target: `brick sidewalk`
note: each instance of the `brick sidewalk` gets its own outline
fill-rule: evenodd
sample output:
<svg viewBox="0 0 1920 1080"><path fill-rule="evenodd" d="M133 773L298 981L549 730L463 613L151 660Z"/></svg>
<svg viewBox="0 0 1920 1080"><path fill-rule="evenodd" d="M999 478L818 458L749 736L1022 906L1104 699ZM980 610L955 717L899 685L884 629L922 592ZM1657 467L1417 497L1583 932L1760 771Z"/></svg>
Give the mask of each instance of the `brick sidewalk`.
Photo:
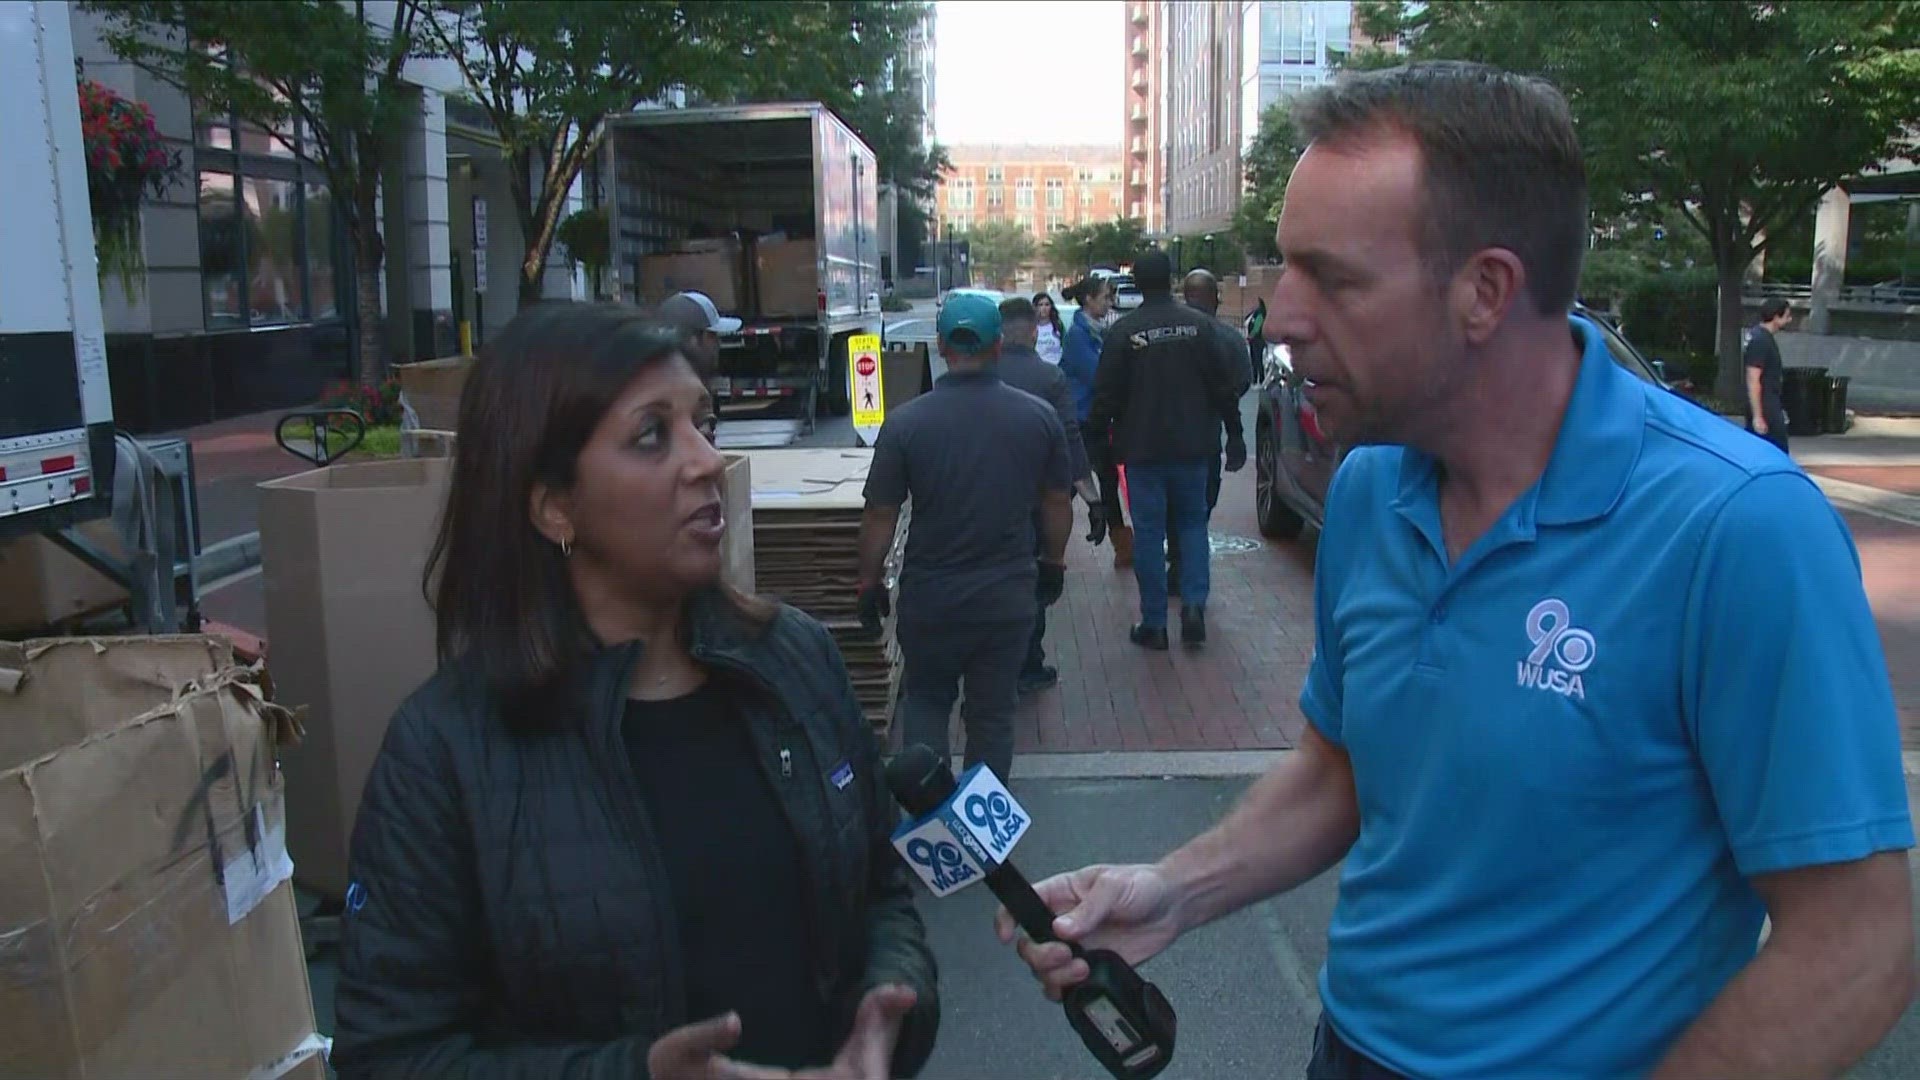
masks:
<svg viewBox="0 0 1920 1080"><path fill-rule="evenodd" d="M257 530L258 483L312 469L313 465L279 448L272 433L282 411L246 416L173 433L188 440L193 448L202 543L209 544Z"/></svg>
<svg viewBox="0 0 1920 1080"><path fill-rule="evenodd" d="M1920 528L1849 510L1840 511L1853 534L1862 564L1862 574L1881 635L1896 702L1901 716L1904 747L1920 750Z"/></svg>
<svg viewBox="0 0 1920 1080"><path fill-rule="evenodd" d="M1049 615L1048 660L1062 672L1060 686L1028 697L1016 722L1018 753L1169 750L1279 749L1291 747L1303 724L1296 702L1312 652L1312 533L1300 542L1266 544L1254 550L1213 556L1208 643L1203 650L1148 653L1128 641L1127 630L1139 617L1133 573L1112 569L1110 546L1093 549L1077 536L1070 547L1066 595ZM1237 475L1227 475L1212 525L1215 534L1259 541L1253 510L1252 465Z"/></svg>

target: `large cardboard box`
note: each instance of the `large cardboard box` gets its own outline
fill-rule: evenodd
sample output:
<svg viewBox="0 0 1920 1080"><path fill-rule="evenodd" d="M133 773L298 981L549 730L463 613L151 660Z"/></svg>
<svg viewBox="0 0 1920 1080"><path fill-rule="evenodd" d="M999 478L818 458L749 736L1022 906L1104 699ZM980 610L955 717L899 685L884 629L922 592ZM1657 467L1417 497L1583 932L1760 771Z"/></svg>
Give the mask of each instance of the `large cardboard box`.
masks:
<svg viewBox="0 0 1920 1080"><path fill-rule="evenodd" d="M723 514L727 529L723 543L723 577L732 586L744 593L754 593L755 587L751 467L751 458L742 454L729 454L722 484Z"/></svg>
<svg viewBox="0 0 1920 1080"><path fill-rule="evenodd" d="M0 1076L97 1080L152 1077L261 1078L317 1075L320 1049L284 840L285 789L275 765L276 746L297 731L286 711L268 703L255 670L235 666L229 645L208 636L39 640L0 644Z"/></svg>
<svg viewBox="0 0 1920 1080"><path fill-rule="evenodd" d="M764 316L808 316L818 313L820 275L817 263L817 249L814 240L784 240L764 239L755 243L755 267L759 315Z"/></svg>
<svg viewBox="0 0 1920 1080"><path fill-rule="evenodd" d="M413 458L336 465L262 483L259 514L269 667L280 702L306 710L306 738L283 762L289 791L288 842L300 883L336 900L345 892L348 842L366 776L394 710L436 668L434 616L422 592L422 575L446 496L452 462L445 458Z"/></svg>
<svg viewBox="0 0 1920 1080"><path fill-rule="evenodd" d="M110 610L128 602L129 594L118 584L49 539L38 535L28 535L0 544L0 634L36 634L65 621ZM111 520L101 519L83 523L76 528L83 537L113 557L124 557L124 547Z"/></svg>
<svg viewBox="0 0 1920 1080"><path fill-rule="evenodd" d="M421 428L439 431L457 431L460 396L475 360L470 357L452 357L393 366L399 380L403 397L418 419Z"/></svg>
<svg viewBox="0 0 1920 1080"><path fill-rule="evenodd" d="M304 742L283 760L289 793L288 842L300 883L336 900L344 895L349 842L364 783L392 715L407 695L433 674L436 664L434 615L421 590L425 563L446 500L452 462L445 458L416 458L336 465L261 484L260 521L270 669L279 702L306 709ZM726 579L746 592L754 588L749 459L731 454L723 485L723 511L730 526L722 553Z"/></svg>
<svg viewBox="0 0 1920 1080"><path fill-rule="evenodd" d="M682 291L695 291L705 293L722 312L739 311L741 254L738 242L730 240L690 241L678 251L642 256L639 265L640 300L647 303L655 303Z"/></svg>

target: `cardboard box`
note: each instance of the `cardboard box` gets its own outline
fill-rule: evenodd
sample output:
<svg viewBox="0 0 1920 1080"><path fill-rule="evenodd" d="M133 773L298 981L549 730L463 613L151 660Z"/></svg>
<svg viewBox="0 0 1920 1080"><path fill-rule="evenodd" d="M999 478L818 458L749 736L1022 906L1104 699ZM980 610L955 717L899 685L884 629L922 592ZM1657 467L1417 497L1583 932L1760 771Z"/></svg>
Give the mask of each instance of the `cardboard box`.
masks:
<svg viewBox="0 0 1920 1080"><path fill-rule="evenodd" d="M415 412L421 428L439 431L457 431L460 396L475 360L470 357L453 357L412 363L395 365L393 369L399 379L404 402Z"/></svg>
<svg viewBox="0 0 1920 1080"><path fill-rule="evenodd" d="M779 240L765 239L755 244L755 268L757 288L758 312L761 316L808 316L818 313L820 278L815 241L809 240Z"/></svg>
<svg viewBox="0 0 1920 1080"><path fill-rule="evenodd" d="M0 1076L97 1080L160 1077L246 1078L310 1074L319 1046L284 838L285 788L274 764L276 744L294 737L292 718L266 699L255 670L234 666L228 645L210 636L46 639L0 646L0 875Z"/></svg>
<svg viewBox="0 0 1920 1080"><path fill-rule="evenodd" d="M336 900L345 894L348 844L364 781L394 711L436 668L434 616L422 593L422 575L447 492L452 462L445 458L414 458L341 464L261 483L259 515L269 666L280 702L306 710L306 739L283 760L289 793L288 842L300 883Z"/></svg>
<svg viewBox="0 0 1920 1080"><path fill-rule="evenodd" d="M751 468L751 458L742 454L729 454L722 484L723 515L727 527L722 547L723 561L723 579L741 592L751 594L755 589Z"/></svg>
<svg viewBox="0 0 1920 1080"><path fill-rule="evenodd" d="M270 668L280 702L307 709L303 744L282 760L290 796L287 840L300 884L337 900L344 895L351 831L367 776L395 709L436 670L435 618L422 593L422 574L448 491L452 462L444 457L339 464L261 484L260 524ZM730 526L722 551L727 579L745 591L754 589L750 463L745 456L731 455L723 484L723 511Z"/></svg>
<svg viewBox="0 0 1920 1080"><path fill-rule="evenodd" d="M739 311L741 257L738 242L729 240L687 242L708 250L685 250L642 256L639 263L639 297L645 303L656 303L679 292L694 291L705 293L722 313Z"/></svg>
<svg viewBox="0 0 1920 1080"><path fill-rule="evenodd" d="M39 535L28 535L0 545L0 634L36 634L65 621L107 611L129 602L128 591L51 540ZM100 519L79 524L78 533L113 557L124 557L124 547L110 519Z"/></svg>

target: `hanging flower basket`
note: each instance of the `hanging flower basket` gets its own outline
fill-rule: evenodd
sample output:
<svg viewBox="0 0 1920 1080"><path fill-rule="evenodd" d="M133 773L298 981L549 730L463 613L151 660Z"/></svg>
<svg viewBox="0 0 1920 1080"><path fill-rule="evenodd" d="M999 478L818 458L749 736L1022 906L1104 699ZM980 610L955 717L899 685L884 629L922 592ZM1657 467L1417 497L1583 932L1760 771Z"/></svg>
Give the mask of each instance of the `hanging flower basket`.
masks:
<svg viewBox="0 0 1920 1080"><path fill-rule="evenodd" d="M158 134L151 109L144 103L131 101L82 76L78 88L91 210L101 276L112 272L130 297L135 294L144 264L141 250L140 207L148 197L159 198L183 173L181 155Z"/></svg>

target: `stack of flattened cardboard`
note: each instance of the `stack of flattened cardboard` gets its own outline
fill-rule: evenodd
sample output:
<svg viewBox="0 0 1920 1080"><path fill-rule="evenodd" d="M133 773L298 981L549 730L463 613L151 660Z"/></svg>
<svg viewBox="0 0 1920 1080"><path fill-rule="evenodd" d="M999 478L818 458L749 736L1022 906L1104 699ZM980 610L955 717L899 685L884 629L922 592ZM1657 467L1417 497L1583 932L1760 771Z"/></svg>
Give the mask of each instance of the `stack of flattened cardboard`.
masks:
<svg viewBox="0 0 1920 1080"><path fill-rule="evenodd" d="M899 683L901 663L890 620L877 640L862 631L858 617L858 532L864 505L862 493L872 456L871 449L788 449L751 452L754 569L756 590L809 613L830 628L845 659L864 712L877 731L887 729ZM895 580L905 525L904 514L889 563L889 583Z"/></svg>
<svg viewBox="0 0 1920 1080"><path fill-rule="evenodd" d="M254 669L237 666L224 640L195 636L0 641L0 1076L48 1078L190 1077L318 1080L325 1075L285 845L284 790L275 761L275 743L295 736L292 717L267 701Z"/></svg>

